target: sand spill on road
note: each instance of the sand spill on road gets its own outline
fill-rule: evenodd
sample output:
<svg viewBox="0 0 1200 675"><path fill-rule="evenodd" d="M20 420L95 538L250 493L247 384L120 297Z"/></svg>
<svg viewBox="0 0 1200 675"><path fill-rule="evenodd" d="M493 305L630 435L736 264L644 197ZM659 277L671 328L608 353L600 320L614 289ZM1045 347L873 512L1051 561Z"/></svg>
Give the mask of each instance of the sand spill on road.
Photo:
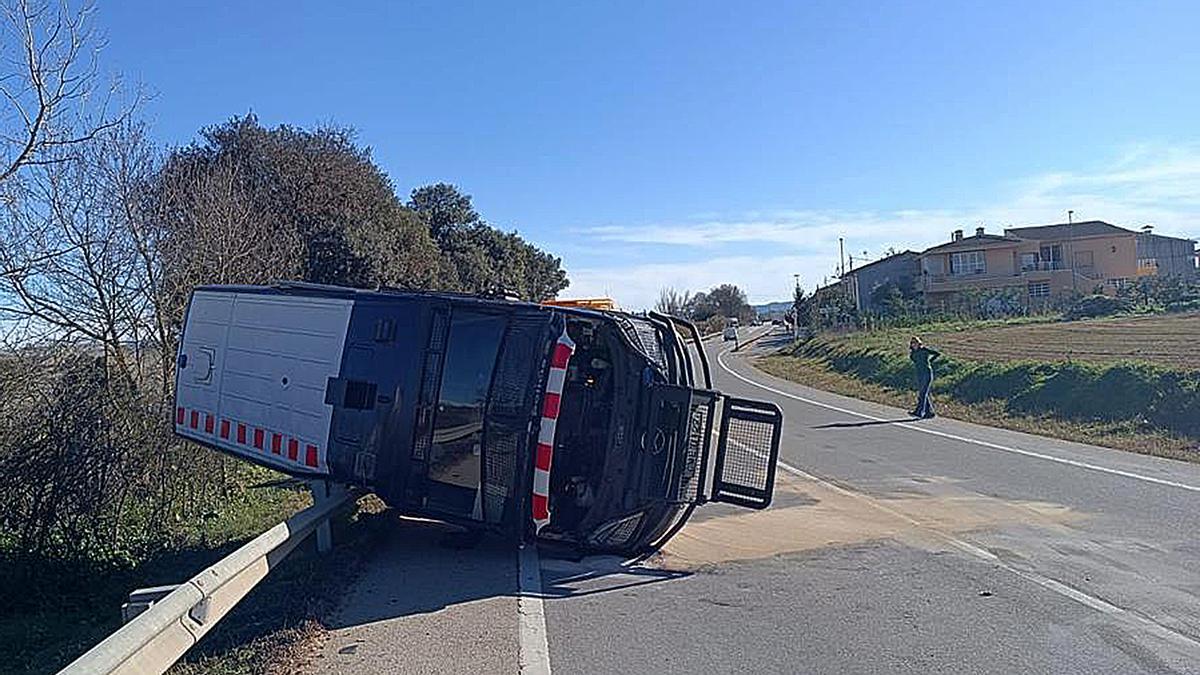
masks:
<svg viewBox="0 0 1200 675"><path fill-rule="evenodd" d="M954 533L991 528L1009 524L1058 527L1083 517L1065 506L1046 502L1010 501L966 491L939 477L915 477L912 483L930 491L915 494L910 486L885 497L851 493L821 482L780 473L776 485L776 503L781 505L764 511L743 511L691 522L664 548L657 563L668 568L695 568L717 563L760 558L891 538L926 548L943 549L945 542L934 533Z"/></svg>

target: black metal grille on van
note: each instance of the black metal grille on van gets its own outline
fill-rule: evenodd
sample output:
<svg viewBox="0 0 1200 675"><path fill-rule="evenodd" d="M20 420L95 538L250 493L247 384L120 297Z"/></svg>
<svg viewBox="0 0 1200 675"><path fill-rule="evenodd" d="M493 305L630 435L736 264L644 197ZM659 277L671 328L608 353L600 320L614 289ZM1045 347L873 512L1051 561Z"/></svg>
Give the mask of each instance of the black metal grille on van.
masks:
<svg viewBox="0 0 1200 675"><path fill-rule="evenodd" d="M769 452L772 441L773 427L768 423L731 417L728 421L728 440L739 452L729 452L725 455L726 460L722 468L721 479L726 482L738 485L750 490L765 491L771 460Z"/></svg>
<svg viewBox="0 0 1200 675"><path fill-rule="evenodd" d="M432 316L429 340L424 363L414 430L412 453L413 459L425 459L428 455L432 440L433 413L437 400L449 323L447 309L435 309Z"/></svg>
<svg viewBox="0 0 1200 675"><path fill-rule="evenodd" d="M545 320L540 318L535 323L521 317L513 320L506 335L493 377L489 399L488 416L527 416L530 402L540 378L533 379L534 365L539 361L546 343L544 333Z"/></svg>
<svg viewBox="0 0 1200 675"><path fill-rule="evenodd" d="M592 544L600 546L617 547L627 544L634 535L638 527L642 522L644 514L639 512L607 523L598 528L589 538Z"/></svg>
<svg viewBox="0 0 1200 675"><path fill-rule="evenodd" d="M484 431L483 511L485 521L492 523L502 523L519 482L518 469L523 448L529 448L529 423L544 371L540 367L546 359L548 315L522 316L512 316L500 349L490 388Z"/></svg>
<svg viewBox="0 0 1200 675"><path fill-rule="evenodd" d="M618 317L618 322L626 336L636 348L646 356L656 365L665 372L667 368L667 361L658 338L657 330L651 322L641 319L630 317Z"/></svg>
<svg viewBox="0 0 1200 675"><path fill-rule="evenodd" d="M771 503L782 424L782 412L775 403L730 397L725 400L722 415L712 495L713 500L759 509L765 508Z"/></svg>
<svg viewBox="0 0 1200 675"><path fill-rule="evenodd" d="M691 406L687 440L678 487L677 497L679 501L690 502L695 501L700 494L701 484L705 475L709 444L712 437L712 418L713 400L695 401Z"/></svg>
<svg viewBox="0 0 1200 675"><path fill-rule="evenodd" d="M488 522L497 523L501 521L508 501L512 494L516 476L516 468L520 442L524 434L491 429L488 433L487 448L485 455L484 514Z"/></svg>

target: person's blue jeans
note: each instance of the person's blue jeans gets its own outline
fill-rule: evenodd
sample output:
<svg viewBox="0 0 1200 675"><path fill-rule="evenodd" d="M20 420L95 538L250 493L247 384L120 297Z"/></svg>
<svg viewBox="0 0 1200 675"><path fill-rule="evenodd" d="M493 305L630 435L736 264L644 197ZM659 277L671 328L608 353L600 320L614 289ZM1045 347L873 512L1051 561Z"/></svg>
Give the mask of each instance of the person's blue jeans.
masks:
<svg viewBox="0 0 1200 675"><path fill-rule="evenodd" d="M918 379L918 387L919 393L917 406L913 413L920 417L925 417L934 413L931 395L932 378L927 378L923 377Z"/></svg>

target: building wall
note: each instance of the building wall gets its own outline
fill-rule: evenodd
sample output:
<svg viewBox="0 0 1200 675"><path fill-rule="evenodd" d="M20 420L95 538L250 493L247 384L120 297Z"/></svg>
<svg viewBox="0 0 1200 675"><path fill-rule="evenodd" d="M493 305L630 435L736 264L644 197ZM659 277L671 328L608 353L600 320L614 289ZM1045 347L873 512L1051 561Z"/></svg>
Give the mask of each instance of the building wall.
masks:
<svg viewBox="0 0 1200 675"><path fill-rule="evenodd" d="M914 253L902 253L846 274L856 297L856 305L859 311L878 311L871 301L871 297L875 289L888 283L894 283L902 288L909 283L915 288L919 289L917 278L919 274L919 255Z"/></svg>
<svg viewBox="0 0 1200 675"><path fill-rule="evenodd" d="M1067 243L1075 250L1077 262L1076 268L1080 273L1101 281L1107 281L1117 279L1133 279L1137 272L1136 236L1132 234L1107 237L1097 237L1077 240ZM1084 268L1079 260L1079 255L1088 252L1092 253L1093 267L1090 271Z"/></svg>
<svg viewBox="0 0 1200 675"><path fill-rule="evenodd" d="M923 256L922 268L925 272L927 280L936 283L946 283L963 284L970 286L998 277L1012 277L1015 273L1013 258L1014 245L972 247L968 245L950 252L938 252ZM985 260L985 271L981 274L972 274L954 275L950 274L950 261L953 254L970 252L973 251L983 251Z"/></svg>
<svg viewBox="0 0 1200 675"><path fill-rule="evenodd" d="M984 279L984 277L1005 276L1010 276L1014 275L1013 262L1013 245L995 246L997 245L973 247L968 245L954 251L930 253L924 257L923 268L930 277L944 277L947 281L954 280ZM973 251L984 251L984 274L950 275L950 258L956 253L966 253Z"/></svg>
<svg viewBox="0 0 1200 675"><path fill-rule="evenodd" d="M933 299L944 294L970 289L1028 288L1029 284L1049 284L1050 295L1058 295L1072 291L1091 292L1096 284L1113 288L1123 280L1132 280L1137 274L1136 239L1134 233L1070 239L1042 240L1025 240L1011 244L971 247L969 242L953 252L937 252L923 256L924 290ZM979 250L984 251L986 271L982 274L949 275L949 260L952 253ZM1024 253L1040 253L1043 246L1061 246L1061 268L1022 271L1020 257ZM1076 278L1071 272L1071 258L1076 258Z"/></svg>
<svg viewBox="0 0 1200 675"><path fill-rule="evenodd" d="M1073 291L1071 270L1038 270L1015 275L1000 276L981 278L955 285L937 284L928 286L925 295L927 305L934 307L952 307L962 292L969 290L992 291L1010 291L1018 295L1023 301L1032 305L1048 301ZM1044 289L1044 294L1031 294L1031 288ZM1078 290L1091 291L1090 287Z"/></svg>
<svg viewBox="0 0 1200 675"><path fill-rule="evenodd" d="M1080 275L1100 281L1122 278L1131 278L1136 276L1137 268L1136 247L1134 238L1132 234L1068 239L1046 240L1026 240L1017 247L1017 264L1020 268L1020 256L1029 253L1041 253L1042 247L1055 246L1061 247L1062 255L1061 264L1063 269L1072 270L1071 257L1075 257L1075 269ZM1039 258L1039 263L1043 265L1048 261Z"/></svg>
<svg viewBox="0 0 1200 675"><path fill-rule="evenodd" d="M1159 276L1174 277L1195 277L1197 273L1195 252L1196 242L1192 240L1145 233L1136 236L1137 260L1142 261L1154 261L1153 272Z"/></svg>

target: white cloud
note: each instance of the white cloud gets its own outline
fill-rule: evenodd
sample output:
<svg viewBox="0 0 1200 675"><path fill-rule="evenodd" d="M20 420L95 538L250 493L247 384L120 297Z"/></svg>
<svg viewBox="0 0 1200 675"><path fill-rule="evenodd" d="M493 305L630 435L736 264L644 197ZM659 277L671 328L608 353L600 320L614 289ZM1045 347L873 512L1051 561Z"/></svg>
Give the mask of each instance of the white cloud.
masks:
<svg viewBox="0 0 1200 675"><path fill-rule="evenodd" d="M608 295L632 310L651 306L663 286L700 291L725 282L739 284L754 302L787 299L795 273L801 274L803 283L810 288L833 271L838 261L838 237L845 237L846 253L858 256L865 250L875 259L886 247L921 249L947 240L952 229L972 230L981 225L998 234L1005 227L1064 222L1067 209L1074 209L1076 220L1102 220L1132 229L1153 223L1158 233L1194 237L1200 234L1200 147L1138 145L1118 155L1108 165L1091 170L1047 173L1015 181L1007 189L1008 195L970 209L899 209L891 211L796 210L748 213L724 218L710 214L689 222L604 227L582 230L579 239L593 260L609 246L646 245L663 263L593 266L567 265L572 282L566 296Z"/></svg>
<svg viewBox="0 0 1200 675"><path fill-rule="evenodd" d="M826 260L825 256L809 255L785 255L769 257L737 256L718 257L696 262L680 262L572 269L570 273L571 285L561 296L566 297L610 297L616 299L623 308L633 310L652 308L661 288L672 287L682 290L706 290L722 283L736 283L747 292L750 302L756 304L790 298L794 272L805 269L814 269Z"/></svg>
<svg viewBox="0 0 1200 675"><path fill-rule="evenodd" d="M821 248L821 243L849 233L866 238L884 238L907 226L917 224L928 225L930 218L950 222L951 214L912 211L885 214L826 211L790 211L749 219L714 219L701 222L676 224L654 224L646 226L613 226L590 229L584 232L602 242L617 242L714 248L730 243L761 243L786 245L798 250Z"/></svg>

